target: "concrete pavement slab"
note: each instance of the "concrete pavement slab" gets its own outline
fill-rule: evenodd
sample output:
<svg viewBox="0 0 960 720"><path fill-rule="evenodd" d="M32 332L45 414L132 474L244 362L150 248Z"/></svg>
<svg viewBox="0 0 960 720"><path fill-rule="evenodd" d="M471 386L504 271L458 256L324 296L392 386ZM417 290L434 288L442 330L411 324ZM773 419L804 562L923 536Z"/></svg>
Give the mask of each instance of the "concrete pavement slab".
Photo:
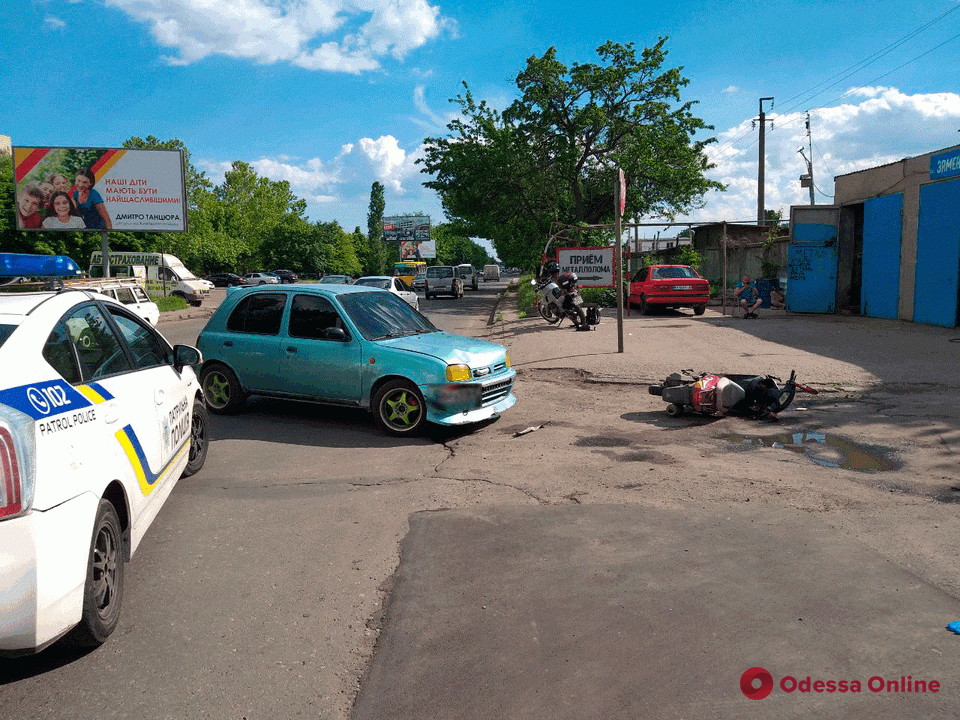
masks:
<svg viewBox="0 0 960 720"><path fill-rule="evenodd" d="M353 714L354 720L484 718L797 718L958 717L960 707L957 667L960 639L944 629L947 622L960 617L960 602L854 540L844 538L810 514L785 509L721 508L694 503L678 509L634 505L506 506L413 514L383 631ZM772 691L763 700L748 699L741 689L741 675L757 666L771 673Z"/></svg>

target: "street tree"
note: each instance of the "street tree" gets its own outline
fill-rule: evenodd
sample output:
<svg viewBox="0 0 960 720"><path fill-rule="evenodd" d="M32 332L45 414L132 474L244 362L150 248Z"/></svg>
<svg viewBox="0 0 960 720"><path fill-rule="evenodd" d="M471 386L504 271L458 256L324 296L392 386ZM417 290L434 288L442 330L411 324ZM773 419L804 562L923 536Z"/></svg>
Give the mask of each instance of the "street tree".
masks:
<svg viewBox="0 0 960 720"><path fill-rule="evenodd" d="M692 113L693 101L681 102L680 90L689 83L678 68L665 68L665 37L654 46L637 53L633 45L608 42L596 50L602 63L573 63L569 68L558 60L555 47L529 59L515 81L520 96L502 113L475 98L465 82L465 93L452 100L460 105L460 116L448 124L448 136L426 138L422 172L433 176L423 184L439 193L447 216L465 228L467 235L490 238L500 258L507 264L529 267L535 265L552 224L587 225L613 222L616 169L623 169L628 179L626 202L632 216L669 219L701 206L703 193L723 186L704 175L711 167L704 149L714 138L694 139L696 134L713 129Z"/></svg>
<svg viewBox="0 0 960 720"><path fill-rule="evenodd" d="M384 187L380 182L376 181L372 183L367 219L367 235L365 243L355 243L358 255L362 256L363 272L368 275L382 275L386 270L386 264L387 250L382 239L383 231L383 215L385 206Z"/></svg>

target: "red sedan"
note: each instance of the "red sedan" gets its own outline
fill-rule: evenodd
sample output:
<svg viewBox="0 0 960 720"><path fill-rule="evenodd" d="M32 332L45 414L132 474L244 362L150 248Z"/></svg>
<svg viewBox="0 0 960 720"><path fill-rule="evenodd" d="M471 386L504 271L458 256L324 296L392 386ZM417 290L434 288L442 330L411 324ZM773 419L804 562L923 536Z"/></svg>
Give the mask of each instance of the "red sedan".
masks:
<svg viewBox="0 0 960 720"><path fill-rule="evenodd" d="M692 267L685 265L651 265L640 269L630 283L629 303L633 306L638 306L645 315L650 315L658 309L688 307L692 308L695 315L702 315L705 311L710 293L709 283Z"/></svg>

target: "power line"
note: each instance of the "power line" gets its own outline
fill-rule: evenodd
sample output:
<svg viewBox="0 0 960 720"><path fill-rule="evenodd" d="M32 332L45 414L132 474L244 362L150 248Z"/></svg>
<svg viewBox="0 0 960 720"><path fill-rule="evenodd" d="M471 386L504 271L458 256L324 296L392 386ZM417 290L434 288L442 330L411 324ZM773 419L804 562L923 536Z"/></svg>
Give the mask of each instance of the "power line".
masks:
<svg viewBox="0 0 960 720"><path fill-rule="evenodd" d="M898 47L954 12L960 9L960 5L956 5L882 49L853 65L787 100L785 104L808 93L835 78L839 79L805 99L810 100L840 83L891 52ZM730 139L713 149L717 164L733 156L726 156L727 150L734 149L735 153L745 151L754 145L758 140L753 141L744 148L734 148L734 145L752 133L752 128ZM951 42L960 38L959 34L933 47L862 85L861 87L870 85ZM849 93L845 93L839 97L812 110L823 109L843 100ZM792 126L802 115L798 116L792 120L783 120L780 124L780 129ZM781 110L778 119L791 112L798 105Z"/></svg>

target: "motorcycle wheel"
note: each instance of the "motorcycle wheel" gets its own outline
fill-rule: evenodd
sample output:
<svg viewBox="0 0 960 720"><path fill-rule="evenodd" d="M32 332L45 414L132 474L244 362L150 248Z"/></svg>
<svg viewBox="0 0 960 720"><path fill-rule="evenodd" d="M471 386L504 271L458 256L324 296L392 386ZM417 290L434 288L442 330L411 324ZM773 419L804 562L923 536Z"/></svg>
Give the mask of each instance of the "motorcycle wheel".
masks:
<svg viewBox="0 0 960 720"><path fill-rule="evenodd" d="M537 303L537 309L544 320L551 324L557 323L562 318L556 314L552 307L548 305L541 299Z"/></svg>
<svg viewBox="0 0 960 720"><path fill-rule="evenodd" d="M683 414L684 410L683 406L677 403L671 403L666 407L667 414L671 417L678 417Z"/></svg>

